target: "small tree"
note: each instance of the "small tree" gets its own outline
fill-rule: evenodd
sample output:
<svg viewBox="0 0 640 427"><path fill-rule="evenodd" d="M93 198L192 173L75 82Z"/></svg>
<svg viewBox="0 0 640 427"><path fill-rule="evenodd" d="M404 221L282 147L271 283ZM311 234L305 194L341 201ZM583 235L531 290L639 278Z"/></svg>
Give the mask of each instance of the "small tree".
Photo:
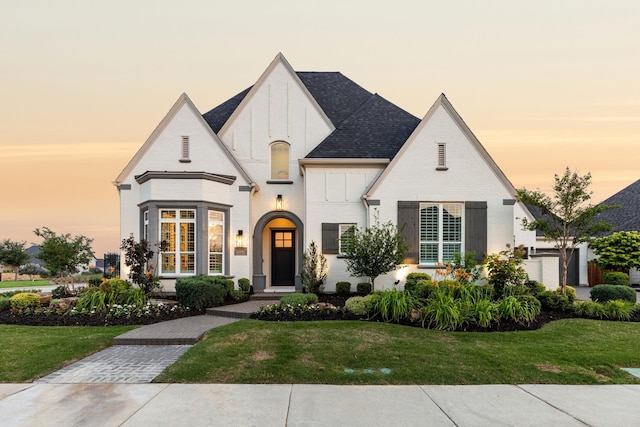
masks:
<svg viewBox="0 0 640 427"><path fill-rule="evenodd" d="M640 233L637 231L619 231L607 236L595 239L589 244L598 258L593 261L601 268L610 270L623 269L640 268Z"/></svg>
<svg viewBox="0 0 640 427"><path fill-rule="evenodd" d="M506 286L516 286L523 285L526 280L528 280L528 276L522 266L525 249L521 246L512 250L507 244L507 249L496 254L491 254L487 256L485 263L487 267L488 277L488 282L494 287L494 298L497 300L502 298L504 294L504 290Z"/></svg>
<svg viewBox="0 0 640 427"><path fill-rule="evenodd" d="M344 245L344 253L348 271L355 277L368 277L373 291L375 290L375 279L379 276L394 270L402 263L405 258L408 247L403 237L395 225L391 222L380 224L376 216L375 224L363 230L354 228L351 244Z"/></svg>
<svg viewBox="0 0 640 427"><path fill-rule="evenodd" d="M78 266L83 265L88 265L95 256L90 246L93 240L82 235L76 236L72 236L68 233L59 235L46 227L33 231L36 235L44 239L40 247L40 251L37 257L44 262L47 268L52 274L57 274L60 278L66 273L71 277L76 271Z"/></svg>
<svg viewBox="0 0 640 427"><path fill-rule="evenodd" d="M9 239L5 239L0 245L0 264L4 264L12 267L12 269L15 275L15 280L17 280L20 266L28 263L31 259L30 255L25 252L25 248L26 242L14 242Z"/></svg>
<svg viewBox="0 0 640 427"><path fill-rule="evenodd" d="M155 267L152 260L153 260L154 253L149 242L143 239L138 243L134 238L132 233L129 238L123 240L121 246L125 256L125 264L130 268L129 279L140 287L147 296L161 287L159 279L155 274ZM164 251L164 242L157 244L160 252Z"/></svg>
<svg viewBox="0 0 640 427"><path fill-rule="evenodd" d="M309 293L314 293L316 294L322 291L327 277L327 262L325 257L318 249L314 241L313 240L303 255L303 268L301 274L301 280L305 291Z"/></svg>
<svg viewBox="0 0 640 427"><path fill-rule="evenodd" d="M563 176L555 175L555 181L552 198L540 191L531 191L524 189L517 190L517 198L520 202L537 207L540 211L541 217L530 222L526 218L522 220L523 228L542 232L545 240L554 242L560 253L561 271L561 287L563 295L566 295L567 277L567 269L576 248L580 243L589 242L595 236L612 228L610 224L596 219L597 215L606 210L617 206L584 204L591 198L592 192L586 191L591 183L591 173L581 176L567 167Z"/></svg>

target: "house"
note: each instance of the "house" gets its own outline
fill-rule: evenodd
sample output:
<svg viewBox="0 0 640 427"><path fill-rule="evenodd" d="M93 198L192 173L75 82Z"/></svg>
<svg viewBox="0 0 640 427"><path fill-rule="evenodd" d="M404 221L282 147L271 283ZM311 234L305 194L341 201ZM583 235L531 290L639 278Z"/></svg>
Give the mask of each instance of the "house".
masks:
<svg viewBox="0 0 640 427"><path fill-rule="evenodd" d="M602 202L603 205L618 206L617 208L606 210L599 215L598 219L603 220L609 223L613 226L611 233L622 231L640 231L640 180L638 180ZM630 283L634 285L640 285L640 272L637 268L629 270ZM590 258L595 256L591 253Z"/></svg>
<svg viewBox="0 0 640 427"><path fill-rule="evenodd" d="M296 72L280 53L252 86L202 115L186 94L181 95L154 131L114 181L120 196L121 240L133 235L153 242L166 241L169 249L160 254L156 271L166 289L171 289L176 278L198 274L223 275L234 278L248 277L257 292L301 290L300 274L304 250L315 240L328 260L327 292L335 289L335 282L346 280L356 284L363 279L350 277L341 254L341 236L353 226L363 228L376 221L391 221L400 226L411 247L403 267L375 282L388 288L414 270L434 274L437 262L446 260L458 251L474 251L478 257L503 250L507 244L534 247L535 233L521 229L519 218L532 215L516 201L513 186L443 94L434 103L421 120L376 94L368 91L338 72ZM557 260L532 257L526 261L530 275L550 286L557 286Z"/></svg>

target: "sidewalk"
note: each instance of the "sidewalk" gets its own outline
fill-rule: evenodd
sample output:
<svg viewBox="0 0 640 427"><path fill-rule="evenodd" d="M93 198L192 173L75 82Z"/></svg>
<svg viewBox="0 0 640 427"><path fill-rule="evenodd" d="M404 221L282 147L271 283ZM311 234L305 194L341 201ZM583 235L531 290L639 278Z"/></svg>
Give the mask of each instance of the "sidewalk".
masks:
<svg viewBox="0 0 640 427"><path fill-rule="evenodd" d="M112 384L0 384L0 419L3 425L14 426L46 425L51 426L306 426L403 426L412 425L445 426L580 426L609 427L637 425L640 418L640 385L574 386L544 385L416 386L352 386L280 384L273 385L201 384L138 384L134 385Z"/></svg>

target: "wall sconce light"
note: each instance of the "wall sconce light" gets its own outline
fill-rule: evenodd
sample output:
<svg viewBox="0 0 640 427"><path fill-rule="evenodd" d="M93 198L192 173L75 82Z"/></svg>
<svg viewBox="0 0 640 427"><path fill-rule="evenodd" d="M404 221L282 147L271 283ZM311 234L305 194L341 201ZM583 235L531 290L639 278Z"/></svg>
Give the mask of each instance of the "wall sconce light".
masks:
<svg viewBox="0 0 640 427"><path fill-rule="evenodd" d="M236 247L244 247L244 241L243 234L243 230L238 230L238 232L236 236Z"/></svg>
<svg viewBox="0 0 640 427"><path fill-rule="evenodd" d="M276 198L276 211L282 211L283 209L283 199L281 194L278 194Z"/></svg>

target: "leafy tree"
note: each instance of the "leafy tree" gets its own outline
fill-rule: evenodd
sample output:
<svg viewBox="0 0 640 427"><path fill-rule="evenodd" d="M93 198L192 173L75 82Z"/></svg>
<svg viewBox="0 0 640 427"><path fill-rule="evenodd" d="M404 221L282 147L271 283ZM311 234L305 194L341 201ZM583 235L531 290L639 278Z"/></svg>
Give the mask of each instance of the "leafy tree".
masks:
<svg viewBox="0 0 640 427"><path fill-rule="evenodd" d="M354 277L369 277L372 291L375 291L375 279L380 276L396 269L404 261L408 246L395 225L391 222L380 224L376 217L375 224L363 230L355 228L351 240L351 244L343 245L347 269Z"/></svg>
<svg viewBox="0 0 640 427"><path fill-rule="evenodd" d="M301 278L303 286L306 292L316 294L322 291L325 282L327 277L327 261L323 254L319 251L317 246L313 240L303 255L303 268L301 274Z"/></svg>
<svg viewBox="0 0 640 427"><path fill-rule="evenodd" d="M125 263L130 268L129 279L140 287L147 296L161 287L160 280L155 274L155 268L153 262L154 253L149 242L143 239L138 243L131 234L129 238L123 240L120 248L124 251ZM165 248L165 242L162 242L157 245L161 253Z"/></svg>
<svg viewBox="0 0 640 427"><path fill-rule="evenodd" d="M82 235L74 236L68 233L59 235L47 227L33 231L38 236L43 238L43 242L40 246L40 251L37 257L44 262L48 270L61 277L66 273L71 276L76 273L77 267L89 264L95 256L91 248L91 244L93 240Z"/></svg>
<svg viewBox="0 0 640 427"><path fill-rule="evenodd" d="M640 233L637 231L619 231L607 236L601 237L593 240L590 244L590 246L598 257L594 261L600 268L612 270L621 269L640 268Z"/></svg>
<svg viewBox="0 0 640 427"><path fill-rule="evenodd" d="M596 219L597 215L606 210L617 207L618 206L585 204L591 197L592 192L587 190L591 182L591 173L581 176L577 172L573 172L567 167L562 177L556 174L552 197L540 191L531 191L524 189L517 189L517 198L520 202L537 207L540 211L540 217L530 222L526 218L522 220L523 228L542 232L545 240L554 242L560 253L562 294L566 296L567 276L567 269L576 248L580 243L591 241L598 234L611 230L612 226L604 221Z"/></svg>
<svg viewBox="0 0 640 427"><path fill-rule="evenodd" d="M512 250L507 246L508 249L495 254L488 255L485 261L488 273L488 282L494 287L494 297L497 301L502 298L504 294L504 288L507 286L516 286L523 285L526 280L528 280L528 276L522 266L525 249L521 246Z"/></svg>
<svg viewBox="0 0 640 427"><path fill-rule="evenodd" d="M29 254L25 252L25 248L26 242L14 242L9 239L5 239L0 245L0 263L11 266L15 275L15 280L17 280L20 266L29 262L31 258Z"/></svg>

